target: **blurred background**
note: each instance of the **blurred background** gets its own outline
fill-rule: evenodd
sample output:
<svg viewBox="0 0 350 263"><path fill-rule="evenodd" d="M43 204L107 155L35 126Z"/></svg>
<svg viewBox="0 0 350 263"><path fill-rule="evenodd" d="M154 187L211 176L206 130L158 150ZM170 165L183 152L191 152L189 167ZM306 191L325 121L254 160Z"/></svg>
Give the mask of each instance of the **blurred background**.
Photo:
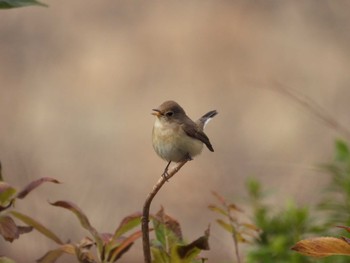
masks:
<svg viewBox="0 0 350 263"><path fill-rule="evenodd" d="M145 198L161 174L166 164L153 151L150 138L154 117L149 113L165 100L173 99L183 106L189 116L194 119L215 108L219 113L205 129L215 149L214 153L204 150L201 156L189 163L163 187L153 202L151 210L155 212L163 205L168 213L178 220L187 239L192 240L202 235L208 224L212 222L211 237L211 250L205 253L210 262L226 261L234 257L230 236L213 223L216 216L206 208L214 200L210 192L214 189L236 203L245 202L245 180L249 177L256 177L274 193L270 202L277 206L292 198L301 203L315 203L328 179L316 166L332 159L334 139L342 136L294 100L277 90L277 85L312 99L342 124L350 127L349 113L350 21L348 1L171 1L77 1L48 1L49 8L31 7L0 11L0 154L5 180L19 189L38 177L50 176L64 183L60 185L45 184L22 201L16 202L16 209L35 218L59 234L61 239L77 242L88 233L82 229L72 213L49 205L47 201L66 200L73 201L87 214L92 224L101 232L113 232L124 216L141 210ZM0 238L0 252L20 262L32 262L57 245L34 231L11 244ZM139 239L120 262L143 262L142 245ZM68 256L60 262L76 262Z"/></svg>

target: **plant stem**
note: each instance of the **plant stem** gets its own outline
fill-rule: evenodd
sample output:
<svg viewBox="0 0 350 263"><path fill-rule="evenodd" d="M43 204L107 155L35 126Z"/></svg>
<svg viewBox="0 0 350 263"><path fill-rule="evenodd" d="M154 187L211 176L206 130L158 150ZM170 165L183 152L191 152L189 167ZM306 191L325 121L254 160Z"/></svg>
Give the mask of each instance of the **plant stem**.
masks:
<svg viewBox="0 0 350 263"><path fill-rule="evenodd" d="M149 231L149 212L151 203L153 199L165 182L167 181L178 172L181 168L188 160L186 160L176 164L176 166L171 169L171 170L167 172L167 176L161 176L161 177L153 187L152 191L149 193L146 199L143 207L142 226L143 246L144 258L144 262L147 263L151 263L151 252L150 248Z"/></svg>

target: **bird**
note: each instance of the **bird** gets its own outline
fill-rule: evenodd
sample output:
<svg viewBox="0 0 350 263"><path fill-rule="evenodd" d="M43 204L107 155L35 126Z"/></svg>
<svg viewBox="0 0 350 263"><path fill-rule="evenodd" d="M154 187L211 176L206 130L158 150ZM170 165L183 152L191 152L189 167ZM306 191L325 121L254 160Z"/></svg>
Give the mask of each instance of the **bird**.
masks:
<svg viewBox="0 0 350 263"><path fill-rule="evenodd" d="M202 152L203 144L212 152L214 152L213 147L207 135L203 131L204 128L211 119L219 113L215 109L205 114L195 122L190 119L182 107L177 102L170 100L164 102L157 108L153 109L151 114L156 116L152 132L152 144L157 155L168 162L162 175L165 179L168 175L167 171L171 162L181 162L187 160L191 160Z"/></svg>

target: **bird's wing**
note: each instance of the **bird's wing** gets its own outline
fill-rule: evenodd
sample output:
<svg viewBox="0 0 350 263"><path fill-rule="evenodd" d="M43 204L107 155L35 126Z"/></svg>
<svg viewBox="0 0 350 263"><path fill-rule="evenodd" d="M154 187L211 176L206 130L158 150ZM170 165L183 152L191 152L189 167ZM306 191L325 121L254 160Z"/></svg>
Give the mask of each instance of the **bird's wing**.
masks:
<svg viewBox="0 0 350 263"><path fill-rule="evenodd" d="M214 150L209 140L209 139L204 132L198 129L195 123L192 124L194 125L188 125L185 121L182 125L182 127L186 134L191 137L199 140L205 144L210 151L214 152ZM189 120L189 121L193 122L190 120Z"/></svg>

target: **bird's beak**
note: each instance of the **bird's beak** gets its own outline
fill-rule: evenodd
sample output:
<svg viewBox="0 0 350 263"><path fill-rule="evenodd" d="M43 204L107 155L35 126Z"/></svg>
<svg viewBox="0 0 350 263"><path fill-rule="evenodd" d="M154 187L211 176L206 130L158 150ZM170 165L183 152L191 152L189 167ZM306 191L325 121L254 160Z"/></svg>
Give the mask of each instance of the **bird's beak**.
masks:
<svg viewBox="0 0 350 263"><path fill-rule="evenodd" d="M162 115L160 110L156 109L151 109L155 112L153 112L150 114L154 115L158 117Z"/></svg>

